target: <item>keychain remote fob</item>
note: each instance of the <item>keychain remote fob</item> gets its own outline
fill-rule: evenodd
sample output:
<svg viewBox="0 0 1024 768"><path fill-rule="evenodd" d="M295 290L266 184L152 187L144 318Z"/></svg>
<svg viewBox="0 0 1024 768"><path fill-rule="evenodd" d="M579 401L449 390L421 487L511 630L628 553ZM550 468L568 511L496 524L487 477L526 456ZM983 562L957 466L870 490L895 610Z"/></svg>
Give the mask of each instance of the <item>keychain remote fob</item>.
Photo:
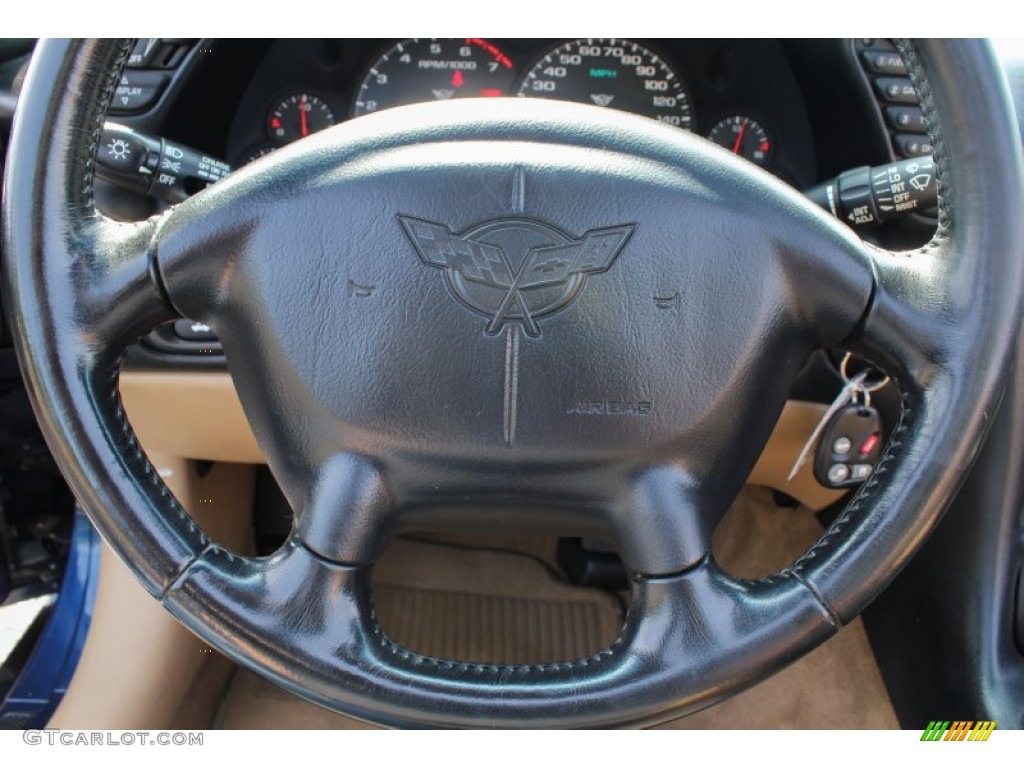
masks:
<svg viewBox="0 0 1024 768"><path fill-rule="evenodd" d="M880 417L875 408L861 404L850 404L837 411L822 431L816 450L814 473L819 483L830 488L846 488L859 485L870 477L882 452L882 434Z"/></svg>

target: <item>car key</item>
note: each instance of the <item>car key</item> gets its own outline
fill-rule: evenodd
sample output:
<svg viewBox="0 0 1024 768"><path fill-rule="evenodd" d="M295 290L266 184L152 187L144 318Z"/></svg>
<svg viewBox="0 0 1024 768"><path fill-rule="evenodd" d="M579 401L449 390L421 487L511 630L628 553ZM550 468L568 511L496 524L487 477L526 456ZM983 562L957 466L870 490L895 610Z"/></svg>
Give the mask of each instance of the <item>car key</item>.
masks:
<svg viewBox="0 0 1024 768"><path fill-rule="evenodd" d="M811 452L817 443L819 438L836 414L848 406L857 396L867 376L868 371L862 371L846 381L846 383L836 398L826 411L808 439L792 468L787 478L787 484L792 481L806 462Z"/></svg>
<svg viewBox="0 0 1024 768"><path fill-rule="evenodd" d="M882 441L881 421L878 412L871 404L870 394L889 383L889 376L867 384L868 368L851 377L846 372L852 356L847 352L840 367L840 374L846 383L837 397L823 415L801 452L786 481L791 482L810 456L811 451L815 450L814 474L819 483L828 488L843 488L858 485L870 476L881 453Z"/></svg>
<svg viewBox="0 0 1024 768"><path fill-rule="evenodd" d="M882 450L881 421L877 410L870 405L870 398L864 393L865 402L846 405L835 413L821 432L817 445L814 466L815 477L821 485L831 488L843 488L858 485L867 479L872 473Z"/></svg>

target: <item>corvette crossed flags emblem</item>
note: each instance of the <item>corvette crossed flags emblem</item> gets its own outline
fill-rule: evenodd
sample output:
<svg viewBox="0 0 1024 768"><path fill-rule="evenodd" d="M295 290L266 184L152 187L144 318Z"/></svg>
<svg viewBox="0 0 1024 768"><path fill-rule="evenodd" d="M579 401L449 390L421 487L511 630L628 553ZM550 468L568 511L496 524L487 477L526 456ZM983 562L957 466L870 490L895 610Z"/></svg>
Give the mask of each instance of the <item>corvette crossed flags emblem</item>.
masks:
<svg viewBox="0 0 1024 768"><path fill-rule="evenodd" d="M537 319L563 310L580 294L588 275L603 273L609 269L634 230L634 224L589 231L577 240L550 224L523 218L498 219L475 225L461 234L455 234L446 225L399 215L401 224L424 264L444 271L449 286L456 298L472 310L489 318L485 333L496 336L508 322L519 322L528 336L540 336Z"/></svg>

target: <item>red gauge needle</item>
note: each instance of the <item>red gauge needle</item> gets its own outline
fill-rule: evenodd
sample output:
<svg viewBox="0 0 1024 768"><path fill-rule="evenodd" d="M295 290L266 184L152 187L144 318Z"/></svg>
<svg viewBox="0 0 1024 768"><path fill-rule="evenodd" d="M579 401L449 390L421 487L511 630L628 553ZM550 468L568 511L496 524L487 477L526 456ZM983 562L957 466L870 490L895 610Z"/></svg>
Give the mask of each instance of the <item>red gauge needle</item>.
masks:
<svg viewBox="0 0 1024 768"><path fill-rule="evenodd" d="M740 154L742 144L749 120L749 118L745 118L742 123L739 133L732 148L732 152L735 154Z"/></svg>
<svg viewBox="0 0 1024 768"><path fill-rule="evenodd" d="M300 98L299 108L300 116L301 137L305 137L309 135L306 110L305 108L306 102L305 96Z"/></svg>

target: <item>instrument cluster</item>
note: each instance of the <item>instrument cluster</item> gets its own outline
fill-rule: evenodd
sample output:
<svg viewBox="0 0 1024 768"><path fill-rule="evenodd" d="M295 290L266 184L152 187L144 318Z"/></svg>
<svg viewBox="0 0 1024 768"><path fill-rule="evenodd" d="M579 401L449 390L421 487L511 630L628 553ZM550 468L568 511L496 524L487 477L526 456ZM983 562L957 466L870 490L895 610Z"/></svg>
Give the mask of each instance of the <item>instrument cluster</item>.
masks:
<svg viewBox="0 0 1024 768"><path fill-rule="evenodd" d="M343 120L419 102L508 97L556 99L626 111L697 133L796 185L814 173L806 116L794 78L782 52L773 41L635 40L616 38L584 38L569 40L495 40L479 38L413 38L394 41L279 41L268 52L238 110L228 146L231 161L238 166Z"/></svg>

